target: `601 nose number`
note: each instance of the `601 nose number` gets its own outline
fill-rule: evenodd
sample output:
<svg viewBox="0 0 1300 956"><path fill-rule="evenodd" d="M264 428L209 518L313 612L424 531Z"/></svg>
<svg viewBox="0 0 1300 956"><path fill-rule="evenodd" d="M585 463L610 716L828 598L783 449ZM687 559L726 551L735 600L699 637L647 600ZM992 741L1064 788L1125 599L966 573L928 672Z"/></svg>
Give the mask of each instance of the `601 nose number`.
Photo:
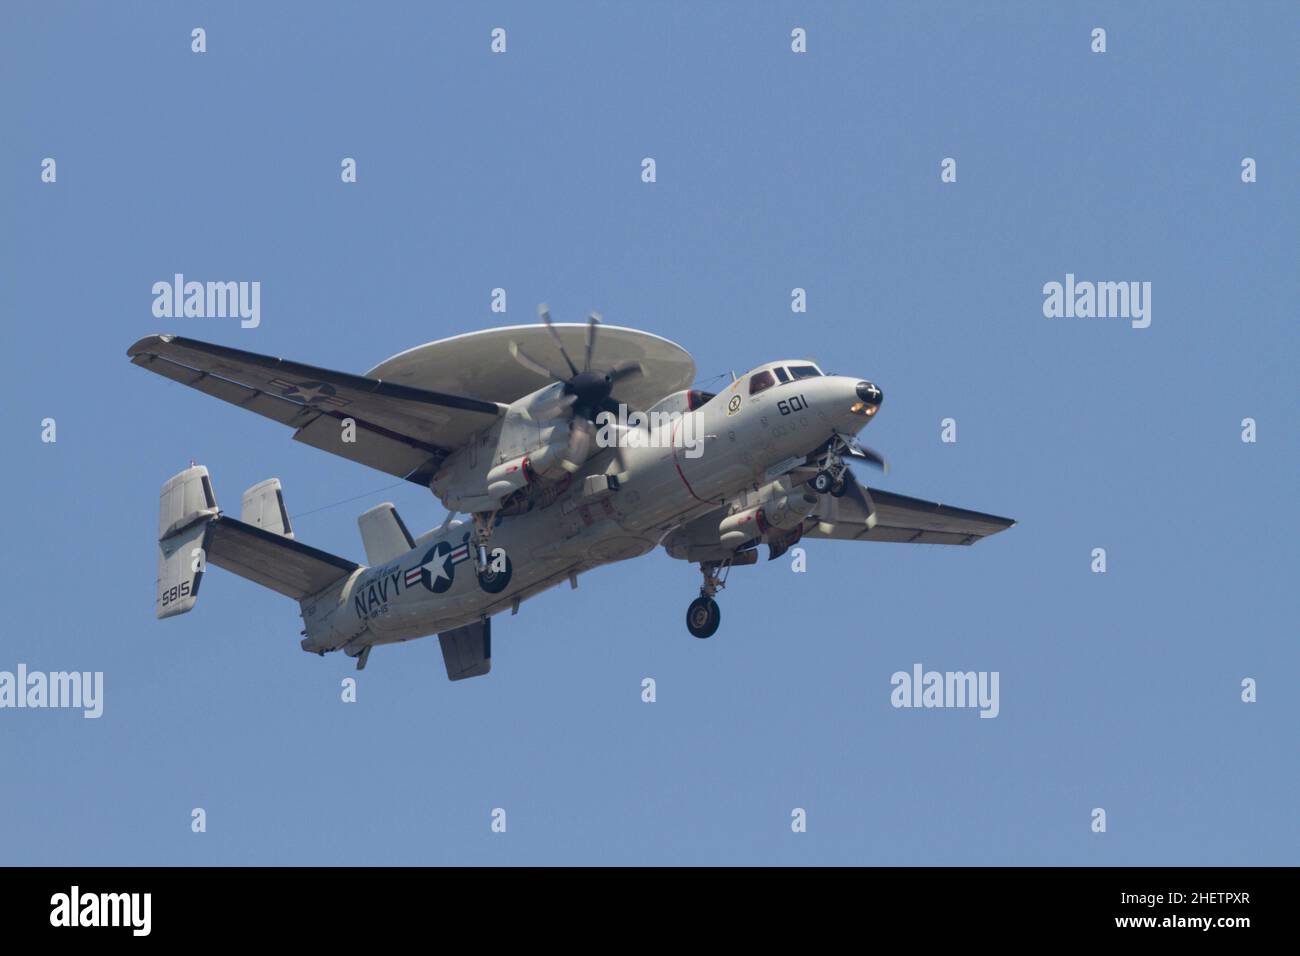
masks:
<svg viewBox="0 0 1300 956"><path fill-rule="evenodd" d="M782 415L788 415L794 412L806 409L808 407L805 397L802 395L787 399L783 399L777 403L777 407Z"/></svg>

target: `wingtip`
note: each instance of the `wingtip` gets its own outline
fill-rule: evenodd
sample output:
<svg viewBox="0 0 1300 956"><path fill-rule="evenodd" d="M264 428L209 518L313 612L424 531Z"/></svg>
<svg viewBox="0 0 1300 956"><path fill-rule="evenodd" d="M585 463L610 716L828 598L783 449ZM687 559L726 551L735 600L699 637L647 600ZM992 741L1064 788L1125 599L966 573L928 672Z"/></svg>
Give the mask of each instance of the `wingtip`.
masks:
<svg viewBox="0 0 1300 956"><path fill-rule="evenodd" d="M167 334L159 333L141 338L130 347L126 353L129 358L133 358L138 355L149 351L151 347L171 341L173 336Z"/></svg>

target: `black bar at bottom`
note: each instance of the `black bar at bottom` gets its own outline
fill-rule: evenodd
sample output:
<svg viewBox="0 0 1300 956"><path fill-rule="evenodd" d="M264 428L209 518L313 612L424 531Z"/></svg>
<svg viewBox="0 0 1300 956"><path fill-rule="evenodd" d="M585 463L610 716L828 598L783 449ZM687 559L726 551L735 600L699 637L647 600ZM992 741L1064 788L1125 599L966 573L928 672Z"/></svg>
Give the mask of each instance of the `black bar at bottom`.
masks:
<svg viewBox="0 0 1300 956"><path fill-rule="evenodd" d="M299 944L375 941L375 932L420 934L430 942L467 933L507 934L533 927L533 932L586 935L610 931L665 940L670 932L723 932L736 939L789 929L848 930L861 940L892 931L923 934L925 941L946 938L980 940L1089 936L1184 939L1194 936L1228 942L1257 930L1279 932L1290 921L1284 913L1298 875L1293 868L905 868L715 869L161 868L0 868L0 922L7 942L37 935L51 941L74 933L80 943L115 937L219 942L283 936Z"/></svg>

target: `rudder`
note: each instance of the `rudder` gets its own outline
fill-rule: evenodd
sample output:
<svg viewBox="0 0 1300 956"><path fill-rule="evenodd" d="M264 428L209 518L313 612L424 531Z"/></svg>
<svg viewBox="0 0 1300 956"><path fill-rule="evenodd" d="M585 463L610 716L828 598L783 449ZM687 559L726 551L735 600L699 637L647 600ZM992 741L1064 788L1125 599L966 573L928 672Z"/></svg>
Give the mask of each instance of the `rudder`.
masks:
<svg viewBox="0 0 1300 956"><path fill-rule="evenodd" d="M158 572L156 584L156 617L161 619L185 613L193 608L205 568L205 539L210 520L218 514L218 509L206 466L194 465L165 482L161 489L160 500Z"/></svg>

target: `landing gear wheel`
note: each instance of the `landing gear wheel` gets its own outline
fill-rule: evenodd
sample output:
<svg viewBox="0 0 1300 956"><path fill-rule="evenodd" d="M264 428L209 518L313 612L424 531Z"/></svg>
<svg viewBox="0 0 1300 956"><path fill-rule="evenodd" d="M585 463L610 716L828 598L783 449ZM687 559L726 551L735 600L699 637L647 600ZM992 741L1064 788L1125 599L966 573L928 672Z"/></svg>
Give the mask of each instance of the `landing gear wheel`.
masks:
<svg viewBox="0 0 1300 956"><path fill-rule="evenodd" d="M503 592L509 584L512 576L512 564L508 556L498 554L493 556L487 568L477 574L478 581L483 591L492 594ZM500 567L501 557L504 557L504 566Z"/></svg>
<svg viewBox="0 0 1300 956"><path fill-rule="evenodd" d="M830 493L833 497L838 498L842 497L846 493L848 486L848 480L847 476L841 476L832 483Z"/></svg>
<svg viewBox="0 0 1300 956"><path fill-rule="evenodd" d="M834 478L830 471L823 470L816 473L809 483L811 488L818 494L825 494L831 491L834 484Z"/></svg>
<svg viewBox="0 0 1300 956"><path fill-rule="evenodd" d="M695 638L704 639L710 637L716 632L720 623L720 608L712 598L702 596L692 601L688 608L686 617L688 630Z"/></svg>

